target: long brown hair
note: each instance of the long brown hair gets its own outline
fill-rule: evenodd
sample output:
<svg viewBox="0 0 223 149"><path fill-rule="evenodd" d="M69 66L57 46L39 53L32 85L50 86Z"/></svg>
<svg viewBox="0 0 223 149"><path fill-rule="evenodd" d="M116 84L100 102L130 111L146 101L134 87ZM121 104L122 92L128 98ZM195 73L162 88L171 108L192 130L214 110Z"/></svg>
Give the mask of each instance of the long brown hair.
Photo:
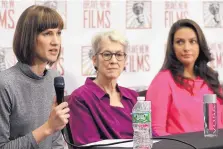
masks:
<svg viewBox="0 0 223 149"><path fill-rule="evenodd" d="M171 73L175 81L176 82L182 85L187 89L192 90L192 86L191 86L183 80L187 79L183 76L184 68L184 66L177 58L175 54L173 45L174 41L174 36L177 30L181 29L182 28L189 28L193 30L196 34L198 40L199 48L199 55L196 61L195 62L194 71L196 75L202 78L213 91L219 97L223 99L223 95L221 94L219 90L221 86L220 87L220 83L218 79L218 73L208 66L207 63L213 60L204 35L201 29L197 23L192 20L188 19L181 19L174 23L171 28L169 32L167 44L167 46L165 58L161 71L166 69L170 70Z"/></svg>

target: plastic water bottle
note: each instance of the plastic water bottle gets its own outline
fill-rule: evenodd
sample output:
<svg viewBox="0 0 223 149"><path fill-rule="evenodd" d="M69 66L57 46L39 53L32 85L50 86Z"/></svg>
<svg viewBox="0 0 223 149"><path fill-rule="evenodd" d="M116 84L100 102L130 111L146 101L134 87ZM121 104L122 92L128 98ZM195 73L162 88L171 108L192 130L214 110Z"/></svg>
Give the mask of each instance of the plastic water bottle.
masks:
<svg viewBox="0 0 223 149"><path fill-rule="evenodd" d="M151 149L152 147L152 142L151 138L152 134L151 129L151 102L149 101L145 101L145 97L139 97L137 98L137 102L135 105L132 110L132 114L133 130L134 130L133 137L133 149Z"/></svg>
<svg viewBox="0 0 223 149"><path fill-rule="evenodd" d="M204 104L204 136L207 137L217 137L218 135L217 117L217 107L216 98L216 94L206 94L203 96Z"/></svg>

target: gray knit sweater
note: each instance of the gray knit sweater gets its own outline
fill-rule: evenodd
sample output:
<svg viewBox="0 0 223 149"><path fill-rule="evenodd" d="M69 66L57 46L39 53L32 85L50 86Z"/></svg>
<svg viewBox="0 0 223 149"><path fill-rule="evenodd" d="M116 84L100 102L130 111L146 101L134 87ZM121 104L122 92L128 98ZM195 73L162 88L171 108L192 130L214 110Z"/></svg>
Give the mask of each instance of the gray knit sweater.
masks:
<svg viewBox="0 0 223 149"><path fill-rule="evenodd" d="M37 144L31 132L46 122L48 119L53 101L53 97L55 94L53 83L53 78L59 74L51 70L45 71L44 76L40 77L33 73L28 65L18 62L16 65L0 73L0 149L62 149L64 142L60 131L48 137L43 141L39 144Z"/></svg>

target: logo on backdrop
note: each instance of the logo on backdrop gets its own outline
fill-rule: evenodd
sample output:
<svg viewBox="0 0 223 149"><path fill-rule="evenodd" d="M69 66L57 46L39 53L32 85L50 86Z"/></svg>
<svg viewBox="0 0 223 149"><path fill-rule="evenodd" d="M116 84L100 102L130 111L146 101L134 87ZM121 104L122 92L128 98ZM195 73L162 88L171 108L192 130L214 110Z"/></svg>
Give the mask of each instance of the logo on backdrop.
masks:
<svg viewBox="0 0 223 149"><path fill-rule="evenodd" d="M56 10L60 15L62 18L64 22L64 28L68 27L67 26L67 1L65 0L36 0L35 4L38 5L43 5L51 8Z"/></svg>
<svg viewBox="0 0 223 149"><path fill-rule="evenodd" d="M81 52L82 50L81 54L82 58L81 56L82 73L83 76L94 75L96 74L96 71L93 65L92 59L93 53L91 47L92 46L82 46Z"/></svg>
<svg viewBox="0 0 223 149"><path fill-rule="evenodd" d="M17 60L11 47L0 47L0 72L11 67L16 64Z"/></svg>
<svg viewBox="0 0 223 149"><path fill-rule="evenodd" d="M212 56L214 59L209 65L214 69L222 69L223 67L223 42L221 43L212 43L209 45L211 52Z"/></svg>
<svg viewBox="0 0 223 149"><path fill-rule="evenodd" d="M152 2L150 1L128 0L126 3L126 28L129 29L150 29L152 26L152 8Z"/></svg>
<svg viewBox="0 0 223 149"><path fill-rule="evenodd" d="M164 19L165 23L165 27L167 28L172 26L171 25L175 22L180 19L183 19L188 18L189 13L188 10L188 2L186 1L165 1L165 8L164 12L165 20Z"/></svg>
<svg viewBox="0 0 223 149"><path fill-rule="evenodd" d="M204 25L205 27L222 28L223 26L223 2L221 1L210 1L208 2L203 2L203 11Z"/></svg>
<svg viewBox="0 0 223 149"><path fill-rule="evenodd" d="M0 3L0 30L1 28L6 29L14 29L15 27L15 17L14 19L15 9L14 11L15 4L14 0L1 0Z"/></svg>
<svg viewBox="0 0 223 149"><path fill-rule="evenodd" d="M111 17L110 4L111 4L110 0L84 0L83 3L83 28L110 28L111 24Z"/></svg>
<svg viewBox="0 0 223 149"><path fill-rule="evenodd" d="M126 68L126 72L146 72L150 71L150 52L149 45L141 44L143 45L130 45L128 49L127 55Z"/></svg>
<svg viewBox="0 0 223 149"><path fill-rule="evenodd" d="M59 58L50 68L58 71L62 77L64 74L64 49L62 46L60 56Z"/></svg>

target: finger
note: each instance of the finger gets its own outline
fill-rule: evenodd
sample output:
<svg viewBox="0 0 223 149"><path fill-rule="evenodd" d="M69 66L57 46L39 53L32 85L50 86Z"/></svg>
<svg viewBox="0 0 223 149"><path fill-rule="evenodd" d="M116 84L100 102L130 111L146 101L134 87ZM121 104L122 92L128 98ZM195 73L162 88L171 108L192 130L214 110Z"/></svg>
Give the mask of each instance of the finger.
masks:
<svg viewBox="0 0 223 149"><path fill-rule="evenodd" d="M64 123L66 124L70 121L67 119L68 118L64 119Z"/></svg>
<svg viewBox="0 0 223 149"><path fill-rule="evenodd" d="M64 115L69 114L70 109L68 108L61 110L55 109L55 116L56 116L62 119L64 116Z"/></svg>
<svg viewBox="0 0 223 149"><path fill-rule="evenodd" d="M64 108L61 112L61 114L64 114L69 113L70 109L67 107L68 108Z"/></svg>
<svg viewBox="0 0 223 149"><path fill-rule="evenodd" d="M63 119L65 115L69 115L68 111L69 113L69 108L67 108L63 110L56 110L55 112L55 116L61 119Z"/></svg>
<svg viewBox="0 0 223 149"><path fill-rule="evenodd" d="M61 119L61 125L65 125L69 122L68 118L65 118Z"/></svg>
<svg viewBox="0 0 223 149"><path fill-rule="evenodd" d="M58 118L62 120L64 119L68 119L70 116L70 114L68 113L66 114L64 114L58 115Z"/></svg>
<svg viewBox="0 0 223 149"><path fill-rule="evenodd" d="M62 117L66 119L70 118L70 114L66 114Z"/></svg>
<svg viewBox="0 0 223 149"><path fill-rule="evenodd" d="M68 103L67 102L63 102L55 108L59 109L57 110L61 110L68 107Z"/></svg>

